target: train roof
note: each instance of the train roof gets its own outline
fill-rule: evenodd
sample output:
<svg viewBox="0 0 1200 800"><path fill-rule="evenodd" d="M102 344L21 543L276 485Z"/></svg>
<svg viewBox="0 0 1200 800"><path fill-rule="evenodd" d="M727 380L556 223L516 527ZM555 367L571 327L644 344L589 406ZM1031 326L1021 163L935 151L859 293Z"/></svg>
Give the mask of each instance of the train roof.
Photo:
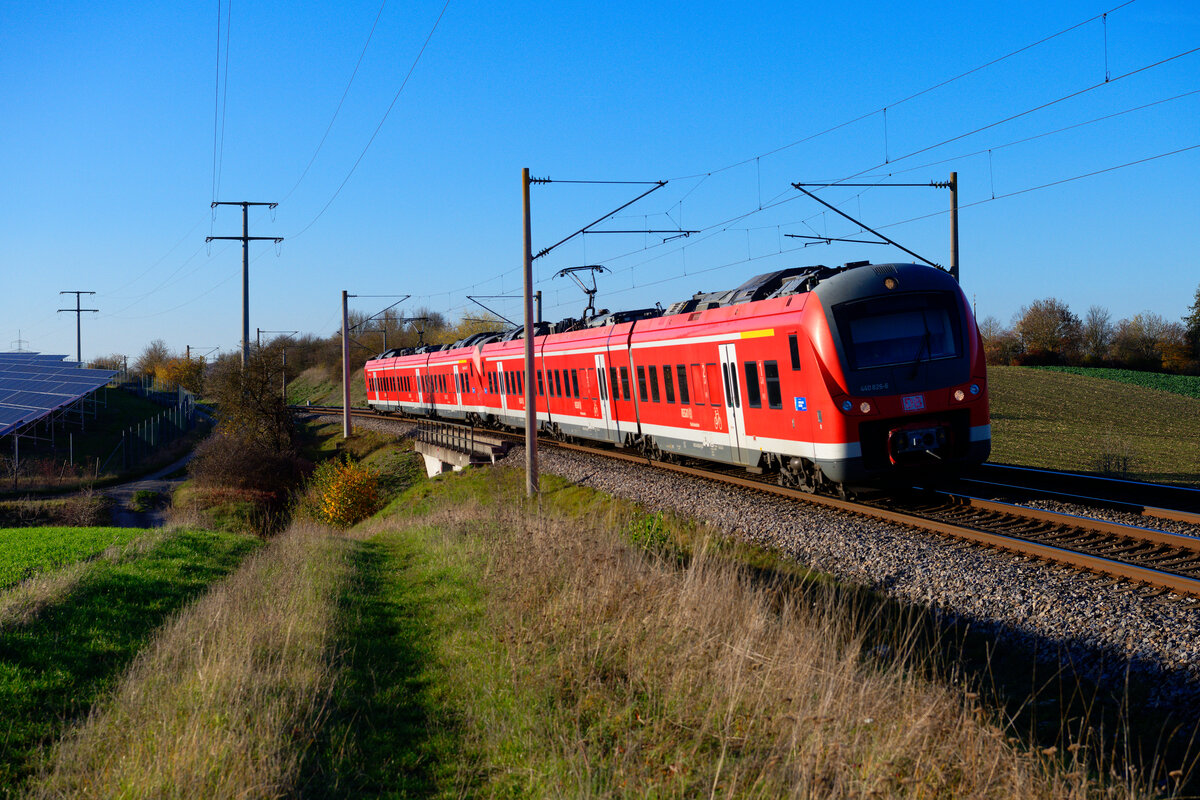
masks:
<svg viewBox="0 0 1200 800"><path fill-rule="evenodd" d="M834 267L819 265L789 268L756 275L735 288L712 292L698 292L689 299L676 302L667 307L646 308L615 312L603 309L595 315L584 319L567 318L556 323L538 322L535 327L535 336L609 326L644 319L688 313L814 291L830 279L848 274L866 276L867 271L877 275L919 274L948 273L939 268L903 263L872 264L867 260ZM376 358L408 355L477 346L494 342L507 342L524 338L524 326L519 326L502 332L486 332L471 335L451 345L429 345L413 348L396 348L385 352ZM833 290L831 297L854 292L853 288L848 284Z"/></svg>

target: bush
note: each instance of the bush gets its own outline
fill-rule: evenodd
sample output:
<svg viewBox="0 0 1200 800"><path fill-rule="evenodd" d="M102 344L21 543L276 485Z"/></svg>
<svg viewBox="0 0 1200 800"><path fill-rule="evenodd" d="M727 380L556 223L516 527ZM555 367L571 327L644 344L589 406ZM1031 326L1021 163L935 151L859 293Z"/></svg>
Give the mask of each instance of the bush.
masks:
<svg viewBox="0 0 1200 800"><path fill-rule="evenodd" d="M136 490L133 495L130 502L130 509L136 512L140 512L147 511L157 505L161 498L158 492L150 490Z"/></svg>
<svg viewBox="0 0 1200 800"><path fill-rule="evenodd" d="M339 528L347 528L367 518L380 508L382 504L378 473L373 469L352 461L329 460L319 465L313 474L305 494L300 500L298 512Z"/></svg>
<svg viewBox="0 0 1200 800"><path fill-rule="evenodd" d="M285 498L301 483L310 465L293 451L273 451L252 440L248 441L219 429L197 447L195 456L189 464L189 472L198 485L207 488L237 488L270 494L280 499Z"/></svg>

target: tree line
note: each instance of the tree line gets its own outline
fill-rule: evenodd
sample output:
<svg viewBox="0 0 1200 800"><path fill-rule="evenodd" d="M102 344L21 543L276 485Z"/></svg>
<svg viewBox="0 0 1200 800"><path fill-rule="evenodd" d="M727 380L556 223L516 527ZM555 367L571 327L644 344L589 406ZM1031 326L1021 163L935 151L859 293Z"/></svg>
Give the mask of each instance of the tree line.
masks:
<svg viewBox="0 0 1200 800"><path fill-rule="evenodd" d="M366 361L391 348L414 347L424 344L448 344L480 331L500 331L509 327L505 321L485 312L464 315L458 322L451 322L442 313L422 308L407 315L391 310L375 315L353 313L349 315L351 372L361 369ZM96 359L90 365L94 367L123 371L127 362L129 377L150 379L167 386L180 386L200 396L214 374L223 373L227 367L241 367L240 350L209 356L174 350L162 339L155 339L135 358L114 354ZM292 335L275 335L261 343L252 342L252 354L271 375L267 379L277 385L313 367L340 365L342 357L342 337L340 328L325 335L307 333Z"/></svg>
<svg viewBox="0 0 1200 800"><path fill-rule="evenodd" d="M1091 306L1082 319L1073 312L1066 303L1056 298L1041 299L1021 308L1007 328L991 315L978 322L989 365L1059 365L1109 367L1183 374L1200 374L1200 291L1199 287L1188 313L1180 321L1169 320L1154 312L1146 311L1116 322L1103 306Z"/></svg>

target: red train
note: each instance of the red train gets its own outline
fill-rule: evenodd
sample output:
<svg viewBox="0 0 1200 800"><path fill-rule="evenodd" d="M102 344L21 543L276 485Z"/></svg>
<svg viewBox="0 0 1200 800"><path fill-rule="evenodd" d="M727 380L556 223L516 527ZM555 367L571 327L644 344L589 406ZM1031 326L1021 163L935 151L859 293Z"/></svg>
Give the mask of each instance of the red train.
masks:
<svg viewBox="0 0 1200 800"><path fill-rule="evenodd" d="M534 337L536 414L540 431L639 449L651 457L674 454L778 472L781 483L812 490L919 480L931 471L985 461L990 451L990 426L984 354L976 323L959 285L943 270L914 264L871 264L864 262L833 268L822 266L794 268L759 276L730 291L696 295L669 308L613 313L552 325L540 323ZM521 428L525 419L523 330L477 335L449 345L389 351L365 364L368 404L377 409Z"/></svg>

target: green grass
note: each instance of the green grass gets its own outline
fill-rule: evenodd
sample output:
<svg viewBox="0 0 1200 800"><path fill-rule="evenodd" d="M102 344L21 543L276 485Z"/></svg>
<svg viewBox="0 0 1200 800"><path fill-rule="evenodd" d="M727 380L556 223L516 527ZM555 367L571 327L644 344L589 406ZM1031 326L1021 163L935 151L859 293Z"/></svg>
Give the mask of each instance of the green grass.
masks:
<svg viewBox="0 0 1200 800"><path fill-rule="evenodd" d="M57 568L96 555L112 545L123 545L142 532L137 529L105 527L101 528L40 527L0 529L0 590L41 572Z"/></svg>
<svg viewBox="0 0 1200 800"><path fill-rule="evenodd" d="M600 599L580 629L569 622L578 604L541 599L557 593L561 574L545 574L526 554L506 564L531 526L562 526L550 539L553 552L577 550L585 584L602 572L629 569L616 583L638 592L650 573L614 559L600 542L617 538L645 552L656 570L687 570L704 542L706 563L737 564L746 580L771 592L778 609L814 607L831 599L846 613L831 630L859 629L867 671L914 669L938 687L986 684L989 715L1007 704L1010 729L1029 751L1080 740L1082 720L1114 722L1126 705L1057 674L1049 683L1035 672L1033 652L1012 645L997 659L992 636L945 628L934 616L811 572L772 551L714 535L692 520L659 513L544 474L537 510L522 522L511 513L525 502L521 470L472 470L417 483L359 533L356 583L345 592L339 650L347 654L330 716L304 771L304 796L480 797L611 796L701 796L714 786L712 765L725 758L730 769L755 758L750 730L779 721L788 707L781 695L727 732L705 725L705 709L721 696L689 682L674 701L666 693L673 672L650 678L669 655L647 636L659 597L653 590L635 602L624 622ZM1130 731L1134 748L1161 746L1162 717L1144 713L1150 732ZM917 655L912 665L892 660L902 641ZM608 652L617 634L630 635L630 651ZM952 766L917 748L911 757ZM641 776L624 789L625 770ZM770 796L764 792L738 786L746 796ZM694 647L686 635L669 646ZM728 751L715 741L730 734Z"/></svg>
<svg viewBox="0 0 1200 800"><path fill-rule="evenodd" d="M1134 479L1188 485L1200 485L1200 399L1157 389L1086 375L1024 367L990 367L989 373L992 425L992 461L1039 468L1111 474Z"/></svg>
<svg viewBox="0 0 1200 800"><path fill-rule="evenodd" d="M1178 375L1137 371L1125 369L1045 366L1038 369L1112 381L1154 390L1158 390L1193 398L1200 399L1200 376Z"/></svg>
<svg viewBox="0 0 1200 800"><path fill-rule="evenodd" d="M310 402L314 405L342 406L342 388L340 366L336 367L314 367L306 370L288 382L286 397L288 403L298 405ZM351 399L351 407L366 407L366 391L363 370L360 366L352 372L350 377Z"/></svg>
<svg viewBox="0 0 1200 800"><path fill-rule="evenodd" d="M449 675L442 643L471 635L477 626L483 595L473 576L439 562L426 543L438 534L425 528L386 531L359 545L354 559L358 577L343 597L343 621L339 646L349 653L336 689L334 704L312 756L305 765L305 797L426 797L443 796L463 758L460 714L452 699L463 689ZM456 796L470 795L463 786Z"/></svg>
<svg viewBox="0 0 1200 800"><path fill-rule="evenodd" d="M43 747L52 743L67 725L85 716L91 706L111 685L166 618L216 580L229 573L258 542L254 537L194 532L179 532L136 560L102 566L93 572L63 603L46 609L33 622L0 632L0 792L0 796L17 796L21 782L38 767Z"/></svg>

